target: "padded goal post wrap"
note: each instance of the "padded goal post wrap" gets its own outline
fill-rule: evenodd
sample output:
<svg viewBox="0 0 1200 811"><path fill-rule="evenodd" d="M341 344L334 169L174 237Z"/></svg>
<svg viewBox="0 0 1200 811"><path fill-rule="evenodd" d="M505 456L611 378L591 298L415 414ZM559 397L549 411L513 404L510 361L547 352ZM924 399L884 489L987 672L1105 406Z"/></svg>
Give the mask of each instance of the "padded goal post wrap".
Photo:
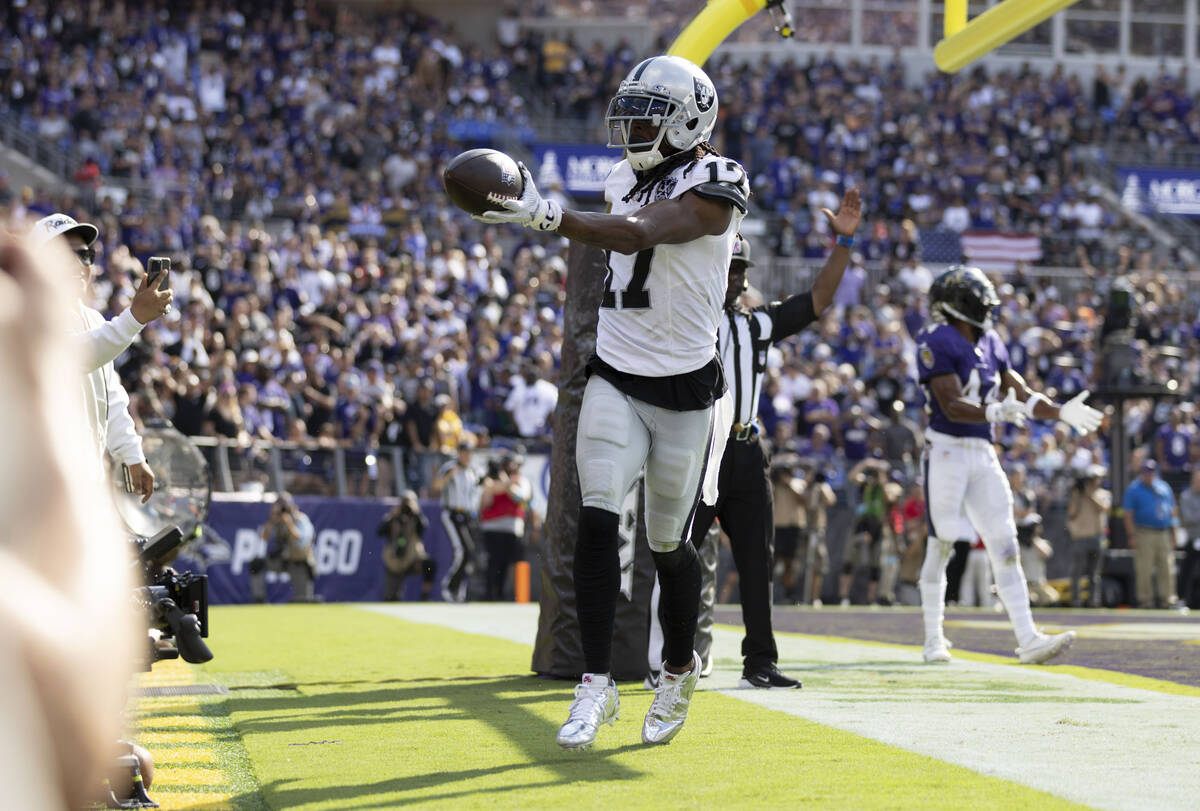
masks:
<svg viewBox="0 0 1200 811"><path fill-rule="evenodd" d="M558 403L554 417L546 527L539 552L542 556L539 623L532 659L532 670L542 676L576 679L584 670L572 572L581 498L575 459L576 434L586 380L585 365L594 351L599 308L606 268L603 250L572 243L569 251ZM655 570L646 535L640 493L627 501L621 517L622 593L618 596L614 628L612 674L617 681L641 680L646 674L649 626L648 617Z"/></svg>

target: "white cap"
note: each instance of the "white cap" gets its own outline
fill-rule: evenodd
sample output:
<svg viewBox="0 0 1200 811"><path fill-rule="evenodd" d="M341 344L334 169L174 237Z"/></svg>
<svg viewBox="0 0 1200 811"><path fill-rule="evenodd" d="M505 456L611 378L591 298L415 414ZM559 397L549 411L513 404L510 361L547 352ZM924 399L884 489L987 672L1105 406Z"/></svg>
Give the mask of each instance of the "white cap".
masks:
<svg viewBox="0 0 1200 811"><path fill-rule="evenodd" d="M38 220L34 225L30 234L36 244L42 245L59 236L64 236L69 233L77 233L84 241L87 246L91 246L98 237L98 229L90 223L80 223L71 217L61 213L56 213Z"/></svg>

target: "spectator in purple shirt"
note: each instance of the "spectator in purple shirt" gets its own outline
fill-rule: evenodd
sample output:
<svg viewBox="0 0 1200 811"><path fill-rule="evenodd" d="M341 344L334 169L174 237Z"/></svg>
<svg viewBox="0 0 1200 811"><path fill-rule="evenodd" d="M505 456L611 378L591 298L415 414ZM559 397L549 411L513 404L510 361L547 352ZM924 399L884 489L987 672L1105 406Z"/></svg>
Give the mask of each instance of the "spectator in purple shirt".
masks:
<svg viewBox="0 0 1200 811"><path fill-rule="evenodd" d="M1189 463L1190 446L1196 438L1196 427L1185 420L1182 407L1178 406L1171 410L1168 423L1159 428L1155 436L1155 456L1163 469L1170 471L1185 470Z"/></svg>

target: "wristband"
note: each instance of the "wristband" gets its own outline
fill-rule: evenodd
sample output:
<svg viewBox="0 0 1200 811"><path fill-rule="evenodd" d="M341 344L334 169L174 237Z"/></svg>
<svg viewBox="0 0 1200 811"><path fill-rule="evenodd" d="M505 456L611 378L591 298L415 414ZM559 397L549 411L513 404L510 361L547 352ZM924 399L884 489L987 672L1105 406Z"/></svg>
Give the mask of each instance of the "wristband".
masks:
<svg viewBox="0 0 1200 811"><path fill-rule="evenodd" d="M850 236L838 235L836 239L836 246L852 247L855 243L854 237Z"/></svg>
<svg viewBox="0 0 1200 811"><path fill-rule="evenodd" d="M1033 413L1037 403L1040 401L1052 405L1051 401L1043 394L1039 392L1033 392L1024 404L1024 412L1027 418L1034 419Z"/></svg>

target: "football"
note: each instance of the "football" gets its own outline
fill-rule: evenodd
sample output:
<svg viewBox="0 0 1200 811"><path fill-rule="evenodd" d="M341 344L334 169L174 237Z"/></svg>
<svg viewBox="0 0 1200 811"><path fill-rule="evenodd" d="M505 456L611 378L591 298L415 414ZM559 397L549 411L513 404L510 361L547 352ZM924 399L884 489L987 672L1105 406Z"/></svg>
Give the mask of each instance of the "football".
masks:
<svg viewBox="0 0 1200 811"><path fill-rule="evenodd" d="M490 193L513 197L519 197L523 190L523 183L517 163L506 154L492 149L481 148L463 152L451 160L444 170L443 181L447 194L455 205L471 214L480 214L489 210L496 210L501 207L487 200Z"/></svg>

